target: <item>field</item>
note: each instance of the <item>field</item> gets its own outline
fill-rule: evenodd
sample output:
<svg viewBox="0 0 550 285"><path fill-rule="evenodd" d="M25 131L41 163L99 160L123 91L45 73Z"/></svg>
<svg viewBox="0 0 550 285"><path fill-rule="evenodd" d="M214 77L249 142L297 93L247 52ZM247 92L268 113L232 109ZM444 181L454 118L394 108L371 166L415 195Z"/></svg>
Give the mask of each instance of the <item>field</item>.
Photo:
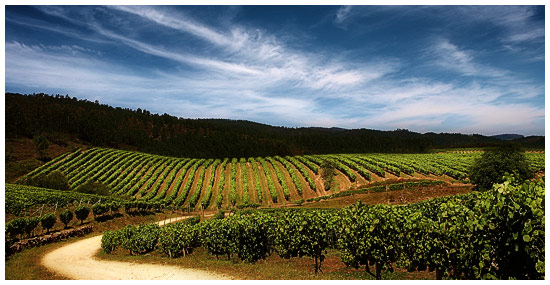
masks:
<svg viewBox="0 0 550 285"><path fill-rule="evenodd" d="M89 180L99 181L110 186L114 195L109 197L54 190L15 184L6 184L6 220L15 221L19 215L27 224L39 212L58 214L65 209L73 211L80 205L86 205L92 210L93 218L87 222L103 232L100 259L125 261L137 258L139 262L167 263L177 265L183 262L187 266L240 279L254 278L252 271L272 267L286 279L300 279L304 273L309 279L418 278L540 278L544 261L540 259L544 234L540 220L544 189L543 181L511 187L500 185L501 190L482 193L472 192L467 177L468 168L482 151L459 151L425 154L354 154L212 159L177 158L104 148L93 148L88 150L65 153L18 179L19 184L59 169L64 173L73 189ZM264 209L238 211L221 220L197 218L194 224L181 223L161 229L152 225L130 226L123 228L125 221L140 219L136 214L143 212L148 220L175 215L173 209L199 210L206 209L210 214L219 209L258 208ZM536 172L544 172L544 153L525 153L531 168ZM335 167L335 177L330 189L326 188L321 166L328 161ZM514 271L510 275L501 269L512 256L523 259L526 267ZM502 232L506 232L506 242L524 248L515 254L499 248ZM28 276L14 269L15 261L27 258L26 251L13 257L8 264L11 277ZM24 229L19 231L10 223L10 243L23 236ZM286 268L297 262L306 266L304 270L287 272ZM524 224L519 232L506 218ZM518 209L512 216L503 214L509 206ZM230 269L236 261L241 269L233 276ZM98 262L97 271L107 270L108 265ZM220 264L216 260L225 254L229 261ZM467 252L487 252L480 257L472 256ZM188 266L189 260L197 260L201 266ZM174 254L181 255L183 249L184 259L172 259ZM453 252L453 248L469 248L464 252ZM75 230L82 224L75 220L72 224ZM293 257L312 257L298 262ZM96 236L94 248L101 247ZM57 221L54 230L64 227ZM278 279L268 274L261 278ZM40 229L34 225L30 232ZM328 274L318 275L324 269ZM364 267L367 271L354 269Z"/></svg>
<svg viewBox="0 0 550 285"><path fill-rule="evenodd" d="M210 209L253 206L277 206L306 201L348 190L360 189L368 186L391 182L412 181L444 181L448 183L467 183L467 169L480 153L390 154L363 154L311 155L288 157L273 157L210 159L199 159L177 158L104 148L94 148L84 151L77 151L61 155L17 180L18 184L29 178L45 175L55 170L63 172L67 177L72 190L88 180L98 181L110 186L113 194L132 197L143 201L160 202L190 209ZM336 173L331 189L326 189L321 174L320 165L325 161L330 161L335 165ZM535 171L544 171L544 154L536 153L526 153L527 158Z"/></svg>

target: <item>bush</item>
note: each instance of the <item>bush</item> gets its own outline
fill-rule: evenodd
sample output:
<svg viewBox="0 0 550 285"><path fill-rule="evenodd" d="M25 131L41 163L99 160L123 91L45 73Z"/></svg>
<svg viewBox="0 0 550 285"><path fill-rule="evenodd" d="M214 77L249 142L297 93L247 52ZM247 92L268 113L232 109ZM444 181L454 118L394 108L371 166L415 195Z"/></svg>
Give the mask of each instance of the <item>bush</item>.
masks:
<svg viewBox="0 0 550 285"><path fill-rule="evenodd" d="M55 170L50 173L43 178L42 182L43 186L41 187L60 190L66 191L70 189L70 188L67 177L60 171L59 170Z"/></svg>
<svg viewBox="0 0 550 285"><path fill-rule="evenodd" d="M109 196L111 193L111 189L109 186L102 183L89 180L77 187L74 191L76 192L88 194L92 194L104 196Z"/></svg>
<svg viewBox="0 0 550 285"><path fill-rule="evenodd" d="M69 210L68 209L60 213L59 217L61 222L65 225L64 228L67 228L68 224L73 218L73 213Z"/></svg>
<svg viewBox="0 0 550 285"><path fill-rule="evenodd" d="M210 254L215 255L218 260L218 256L226 255L230 260L232 253L236 252L235 251L235 243L236 231L235 227L233 223L227 221L226 219L222 220L217 219L215 220L209 220L203 223L201 229L201 239L204 247Z"/></svg>
<svg viewBox="0 0 550 285"><path fill-rule="evenodd" d="M224 219L225 217L225 212L221 210L217 212L211 219Z"/></svg>
<svg viewBox="0 0 550 285"><path fill-rule="evenodd" d="M81 225L82 224L84 220L88 217L90 210L91 209L85 206L80 206L76 208L75 211L76 218L81 221Z"/></svg>
<svg viewBox="0 0 550 285"><path fill-rule="evenodd" d="M97 204L93 206L92 207L92 212L94 216L94 218L98 218L97 217L102 215L108 212L110 208L109 205L103 204Z"/></svg>
<svg viewBox="0 0 550 285"><path fill-rule="evenodd" d="M28 185L45 188L66 191L70 189L67 177L59 170L55 170L45 176L36 177L28 179L27 182Z"/></svg>
<svg viewBox="0 0 550 285"><path fill-rule="evenodd" d="M25 219L24 232L26 233L27 237L31 237L32 235L32 233L36 228L40 222L40 217L30 217L26 218L23 219Z"/></svg>
<svg viewBox="0 0 550 285"><path fill-rule="evenodd" d="M117 231L105 231L103 235L101 241L101 246L104 252L108 254L115 250L120 246L121 242L121 236L119 232Z"/></svg>
<svg viewBox="0 0 550 285"><path fill-rule="evenodd" d="M182 255L192 254L193 249L200 246L199 226L190 224L186 222L180 222L176 224L169 224L162 228L161 227L159 238L158 249L170 257L177 257Z"/></svg>
<svg viewBox="0 0 550 285"><path fill-rule="evenodd" d="M47 230L47 233L49 233L49 229L53 227L55 224L57 220L57 219L56 215L52 213L50 213L43 215L40 219L40 221L42 228Z"/></svg>
<svg viewBox="0 0 550 285"><path fill-rule="evenodd" d="M121 233L122 233L121 240L122 238L122 247L127 250L132 254L145 254L154 250L155 250L160 232L160 226L156 224L145 224L138 227L131 226L124 228Z"/></svg>
<svg viewBox="0 0 550 285"><path fill-rule="evenodd" d="M5 228L6 234L13 238L14 238L18 235L22 235L24 232L25 227L26 223L26 218L22 217L24 218L18 218L11 220L10 221L6 223Z"/></svg>
<svg viewBox="0 0 550 285"><path fill-rule="evenodd" d="M492 185L496 183L503 183L505 174L511 174L523 181L532 177L532 174L529 169L529 166L524 155L518 146L513 144L507 144L487 151L477 160L474 163L470 169L469 173L470 181L475 185L477 190L486 190L491 189Z"/></svg>

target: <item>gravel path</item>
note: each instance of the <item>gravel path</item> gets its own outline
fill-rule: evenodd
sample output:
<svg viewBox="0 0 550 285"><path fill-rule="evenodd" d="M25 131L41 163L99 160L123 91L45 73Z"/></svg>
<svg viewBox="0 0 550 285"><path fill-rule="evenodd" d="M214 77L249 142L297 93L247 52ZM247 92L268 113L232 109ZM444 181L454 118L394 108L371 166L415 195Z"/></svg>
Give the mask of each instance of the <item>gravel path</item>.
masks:
<svg viewBox="0 0 550 285"><path fill-rule="evenodd" d="M42 264L49 269L69 278L79 280L188 280L215 280L228 279L226 276L201 270L183 268L174 266L147 264L142 264L129 262L107 261L95 259L94 256L101 248L101 240L102 236L100 235L63 246L45 255L42 260ZM162 221L158 224L163 225L166 221ZM178 221L187 217L179 217ZM177 220L173 218L170 220L174 222Z"/></svg>

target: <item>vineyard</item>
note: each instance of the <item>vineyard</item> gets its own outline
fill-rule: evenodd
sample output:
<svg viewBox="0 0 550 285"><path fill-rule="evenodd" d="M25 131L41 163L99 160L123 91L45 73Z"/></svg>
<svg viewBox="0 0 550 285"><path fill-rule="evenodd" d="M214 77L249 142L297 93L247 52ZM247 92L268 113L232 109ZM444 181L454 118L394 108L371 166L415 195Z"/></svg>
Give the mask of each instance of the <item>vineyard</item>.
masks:
<svg viewBox="0 0 550 285"><path fill-rule="evenodd" d="M528 181L520 184L509 176L504 184L494 184L494 190L434 199L404 206L377 205L367 206L360 203L341 209L280 209L244 210L226 218L222 215L203 222L198 218L161 228L157 225L131 225L116 231L104 232L101 245L105 253L115 253L146 254L157 251L171 258L192 254L194 249L201 247L217 258L237 258L245 262L252 263L274 254L286 259L297 257L308 257L313 259L315 273L321 272L327 248L339 250L341 261L347 266L364 269L380 280L382 271L392 271L395 266L412 271L436 271L436 279L544 279L544 245L545 230L544 221L544 180Z"/></svg>
<svg viewBox="0 0 550 285"><path fill-rule="evenodd" d="M97 181L109 186L113 194L143 201L154 202L190 209L217 209L227 207L263 206L280 205L337 194L337 193L366 187L373 183L380 183L386 181L437 180L441 181L467 183L467 173L469 167L481 153L385 154L355 154L258 157L254 158L199 159L177 158L104 148L93 148L83 151L79 150L59 156L22 177L16 183L23 184L34 178L44 176L56 170L61 171L68 179L71 190L89 181ZM328 161L334 165L336 172L334 186L327 190L321 177L321 165ZM534 171L544 171L544 153L526 153L526 157Z"/></svg>

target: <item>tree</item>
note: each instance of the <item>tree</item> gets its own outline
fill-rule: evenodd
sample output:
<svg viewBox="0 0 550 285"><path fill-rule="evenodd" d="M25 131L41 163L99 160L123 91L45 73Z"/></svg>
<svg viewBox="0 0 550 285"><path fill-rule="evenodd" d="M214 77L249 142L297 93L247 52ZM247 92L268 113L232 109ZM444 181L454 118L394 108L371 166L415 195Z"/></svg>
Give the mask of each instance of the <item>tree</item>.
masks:
<svg viewBox="0 0 550 285"><path fill-rule="evenodd" d="M46 214L40 218L41 227L47 229L47 233L49 233L49 229L53 227L55 224L57 220L57 218L54 213L50 213Z"/></svg>
<svg viewBox="0 0 550 285"><path fill-rule="evenodd" d="M478 159L474 163L470 169L469 174L470 180L476 187L476 189L482 191L491 189L493 184L505 182L503 177L508 173L516 176L521 181L531 178L533 174L530 170L525 157L519 146L514 144L506 144L487 151Z"/></svg>
<svg viewBox="0 0 550 285"><path fill-rule="evenodd" d="M60 213L59 217L62 223L65 225L64 228L67 228L68 224L73 218L73 213L69 210L68 209Z"/></svg>
<svg viewBox="0 0 550 285"><path fill-rule="evenodd" d="M75 211L76 218L81 221L81 225L82 224L84 220L88 217L90 210L91 209L85 206L80 206L76 208Z"/></svg>
<svg viewBox="0 0 550 285"><path fill-rule="evenodd" d="M60 171L59 170L55 170L50 173L43 178L42 179L41 183L41 187L53 189L61 190L65 191L70 189L70 188L67 177Z"/></svg>
<svg viewBox="0 0 550 285"><path fill-rule="evenodd" d="M49 142L45 136L41 135L35 135L33 138L33 142L37 150L38 155L40 160L44 160L46 157L46 150L47 150L49 146Z"/></svg>
<svg viewBox="0 0 550 285"><path fill-rule="evenodd" d="M324 181L325 190L327 191L331 189L332 183L334 179L335 173L335 166L333 162L329 160L324 160L322 164L321 165L321 174L322 178Z"/></svg>
<svg viewBox="0 0 550 285"><path fill-rule="evenodd" d="M90 194L92 194L104 196L109 196L110 194L111 188L107 185L104 184L100 182L96 182L91 180L89 180L77 187L74 191L81 193Z"/></svg>
<svg viewBox="0 0 550 285"><path fill-rule="evenodd" d="M38 217L28 217L27 219L26 217L26 222L25 224L24 231L29 238L31 237L34 230L37 227L40 222L40 218Z"/></svg>

